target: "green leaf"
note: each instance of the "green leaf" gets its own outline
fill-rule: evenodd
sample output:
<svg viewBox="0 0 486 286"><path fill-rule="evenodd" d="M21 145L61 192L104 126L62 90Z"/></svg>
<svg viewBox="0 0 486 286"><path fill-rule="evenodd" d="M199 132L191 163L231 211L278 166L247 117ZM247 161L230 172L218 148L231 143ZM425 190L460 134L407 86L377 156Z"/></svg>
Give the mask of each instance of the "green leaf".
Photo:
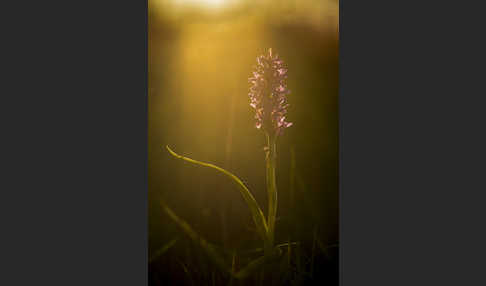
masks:
<svg viewBox="0 0 486 286"><path fill-rule="evenodd" d="M179 159L198 165L207 167L212 168L222 173L231 178L234 183L238 186L240 192L248 206L252 215L253 220L259 233L264 241L264 245L271 245L268 230L267 224L263 213L257 202L251 193L241 180L236 176L228 171L224 169L212 164L199 161L186 157L179 155L166 146L166 147L170 154Z"/></svg>

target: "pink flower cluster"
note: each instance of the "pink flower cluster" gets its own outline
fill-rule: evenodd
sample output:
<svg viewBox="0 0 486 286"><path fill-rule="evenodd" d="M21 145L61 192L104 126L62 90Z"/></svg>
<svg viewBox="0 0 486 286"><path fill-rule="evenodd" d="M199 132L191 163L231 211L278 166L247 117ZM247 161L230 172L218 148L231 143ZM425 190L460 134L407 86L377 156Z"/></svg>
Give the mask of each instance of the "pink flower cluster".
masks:
<svg viewBox="0 0 486 286"><path fill-rule="evenodd" d="M288 106L286 97L290 92L287 88L286 84L287 72L283 65L283 61L276 55L272 55L272 51L270 48L268 54L257 57L257 66L254 67L253 76L248 79L251 84L249 96L250 98L250 104L255 110L256 128L261 128L271 136L278 136L282 134L284 129L291 126L293 124L286 121L286 116Z"/></svg>

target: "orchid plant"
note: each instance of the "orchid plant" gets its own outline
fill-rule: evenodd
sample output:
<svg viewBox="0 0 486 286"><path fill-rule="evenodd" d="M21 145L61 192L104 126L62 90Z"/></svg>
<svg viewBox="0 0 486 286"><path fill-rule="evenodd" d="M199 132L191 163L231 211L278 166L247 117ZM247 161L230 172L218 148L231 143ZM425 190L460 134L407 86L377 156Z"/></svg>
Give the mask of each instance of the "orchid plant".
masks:
<svg viewBox="0 0 486 286"><path fill-rule="evenodd" d="M257 63L248 82L251 84L249 95L251 107L255 109L256 128L262 130L267 140L267 145L264 149L266 154L266 184L268 196L268 214L266 218L251 192L237 176L222 168L209 163L199 161L177 154L167 146L166 147L170 154L179 159L198 165L214 169L228 176L235 183L249 208L257 230L263 242L264 255L250 263L244 268L238 271L226 266L224 260L218 253L213 245L209 243L190 227L190 225L175 214L164 201L160 202L165 211L182 229L189 237L200 244L214 262L225 271L237 278L245 278L260 266L279 257L282 253L280 247L291 244L282 244L275 246L275 226L277 211L277 187L275 174L277 154L276 149L278 137L282 135L285 129L293 124L285 120L288 106L287 96L290 92L286 87L287 71L282 60L269 49L267 54L257 57Z"/></svg>

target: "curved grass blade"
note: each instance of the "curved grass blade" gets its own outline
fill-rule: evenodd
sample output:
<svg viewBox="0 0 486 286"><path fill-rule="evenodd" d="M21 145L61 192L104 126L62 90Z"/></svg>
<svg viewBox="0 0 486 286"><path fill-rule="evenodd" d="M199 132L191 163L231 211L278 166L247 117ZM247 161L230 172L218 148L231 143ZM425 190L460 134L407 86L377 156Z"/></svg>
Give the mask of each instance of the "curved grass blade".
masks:
<svg viewBox="0 0 486 286"><path fill-rule="evenodd" d="M177 242L178 238L175 238L173 239L167 243L161 248L156 252L155 253L149 261L149 264L153 262L159 258L161 256Z"/></svg>
<svg viewBox="0 0 486 286"><path fill-rule="evenodd" d="M203 238L195 231L193 230L187 222L180 218L167 206L163 200L159 200L163 209L179 226L193 241L200 244L202 248L206 251L208 255L219 268L225 272L232 274L231 270L227 267L225 262L223 258L219 255L215 248Z"/></svg>
<svg viewBox="0 0 486 286"><path fill-rule="evenodd" d="M336 247L339 247L339 244L335 243L336 244L330 244L326 246L324 245L320 239L317 239L317 244L319 248L325 255L329 257L329 249Z"/></svg>
<svg viewBox="0 0 486 286"><path fill-rule="evenodd" d="M160 203L165 212L169 215L190 238L201 246L206 252L211 260L224 272L237 279L243 279L247 277L267 263L271 263L281 256L282 252L279 247L274 248L270 254L262 256L249 263L244 268L237 272L234 269L234 261L235 257L233 255L233 262L231 268L227 266L223 258L218 253L215 247L208 242L194 231L187 222L180 218L168 207L162 199ZM287 244L283 244L278 246L283 246Z"/></svg>
<svg viewBox="0 0 486 286"><path fill-rule="evenodd" d="M280 251L273 251L271 254L265 255L258 258L247 264L247 266L241 270L234 274L234 276L238 279L243 279L247 277L257 270L261 268L264 265L273 261L274 261L281 256L282 252Z"/></svg>
<svg viewBox="0 0 486 286"><path fill-rule="evenodd" d="M292 245L297 245L300 243L298 242L286 242L288 243L284 243L276 245L275 248L279 248L290 247ZM244 253L247 254L262 252L264 251L264 248L256 248L254 249L245 251Z"/></svg>
<svg viewBox="0 0 486 286"><path fill-rule="evenodd" d="M167 206L163 200L160 200L160 203L165 212L169 215L190 238L197 243L199 243L206 252L211 260L224 272L228 274L237 279L242 279L247 277L262 266L267 263L271 262L280 256L283 253L276 247L271 255L265 256L258 258L251 262L244 268L238 272L235 273L234 268L234 260L231 268L227 266L224 260L218 253L215 247L208 242L195 231L191 228L189 224L179 217Z"/></svg>
<svg viewBox="0 0 486 286"><path fill-rule="evenodd" d="M166 146L166 147L170 154L179 159L195 164L207 167L212 168L222 173L231 178L234 183L239 187L240 192L247 204L250 210L255 224L259 233L262 237L266 245L271 245L268 230L267 224L263 213L257 202L251 193L241 180L238 177L224 169L212 164L199 161L186 157L179 155Z"/></svg>

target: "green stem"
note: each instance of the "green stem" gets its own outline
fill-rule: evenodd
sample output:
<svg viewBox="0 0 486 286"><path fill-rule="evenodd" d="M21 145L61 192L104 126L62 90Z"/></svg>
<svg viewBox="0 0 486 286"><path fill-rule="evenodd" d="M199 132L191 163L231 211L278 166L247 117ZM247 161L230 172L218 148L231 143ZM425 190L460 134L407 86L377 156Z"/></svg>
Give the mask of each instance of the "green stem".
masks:
<svg viewBox="0 0 486 286"><path fill-rule="evenodd" d="M269 233L270 247L273 247L274 243L275 229L275 225L277 209L277 191L275 170L276 166L276 136L269 136L267 133L267 140L268 146L266 157L266 177L267 181L268 203L268 220L267 224Z"/></svg>

